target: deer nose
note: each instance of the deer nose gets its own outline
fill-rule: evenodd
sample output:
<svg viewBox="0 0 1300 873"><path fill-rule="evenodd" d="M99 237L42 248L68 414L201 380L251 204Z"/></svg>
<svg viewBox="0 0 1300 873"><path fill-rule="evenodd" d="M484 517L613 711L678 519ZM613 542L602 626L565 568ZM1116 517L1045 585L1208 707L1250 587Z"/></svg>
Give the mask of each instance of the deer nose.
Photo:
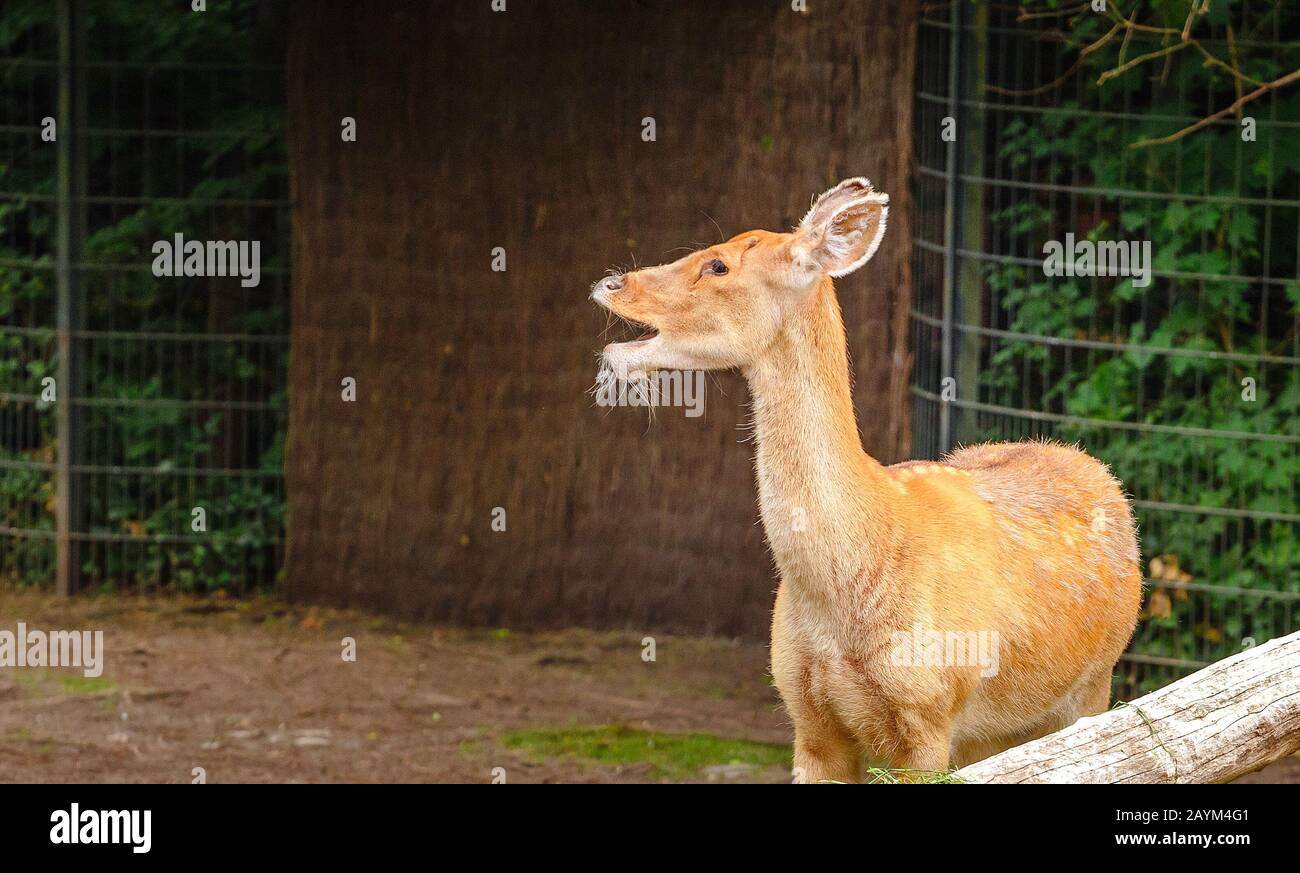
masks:
<svg viewBox="0 0 1300 873"><path fill-rule="evenodd" d="M625 277L621 274L606 277L594 283L592 287L591 298L603 304L607 296L624 288L626 283Z"/></svg>

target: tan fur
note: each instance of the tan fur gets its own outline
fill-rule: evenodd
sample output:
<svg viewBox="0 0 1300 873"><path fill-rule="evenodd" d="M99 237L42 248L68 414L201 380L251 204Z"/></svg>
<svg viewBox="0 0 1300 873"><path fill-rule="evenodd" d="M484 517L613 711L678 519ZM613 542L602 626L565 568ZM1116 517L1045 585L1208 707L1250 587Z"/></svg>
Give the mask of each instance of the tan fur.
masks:
<svg viewBox="0 0 1300 873"><path fill-rule="evenodd" d="M757 486L765 531L781 575L772 622L772 674L795 727L795 771L805 781L859 779L863 755L897 768L942 769L967 763L1066 725L1107 705L1111 670L1131 636L1139 607L1141 582L1135 526L1129 504L1105 466L1077 449L1049 442L998 443L958 449L940 463L914 461L885 468L861 449L851 398L845 331L830 275L850 271L869 258L884 231L888 199L857 178L826 192L793 234L752 231L672 263L597 283L592 295L616 314L658 329L656 338L606 347L605 364L615 371L739 366L750 384L755 419ZM996 640L997 670L969 663L917 664L900 657L899 636L919 631L983 633ZM707 269L716 257L729 268L724 276Z"/></svg>

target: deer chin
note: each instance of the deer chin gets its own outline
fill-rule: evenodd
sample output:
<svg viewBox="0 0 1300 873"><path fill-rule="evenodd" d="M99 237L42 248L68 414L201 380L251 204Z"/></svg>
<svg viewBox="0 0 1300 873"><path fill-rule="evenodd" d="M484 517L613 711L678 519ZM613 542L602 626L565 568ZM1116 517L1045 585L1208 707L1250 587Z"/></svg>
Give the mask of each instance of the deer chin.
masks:
<svg viewBox="0 0 1300 873"><path fill-rule="evenodd" d="M653 328L649 328L640 338L630 341L611 343L604 348L601 359L601 372L609 377L625 381L637 379L654 370L669 368L667 349L665 338Z"/></svg>

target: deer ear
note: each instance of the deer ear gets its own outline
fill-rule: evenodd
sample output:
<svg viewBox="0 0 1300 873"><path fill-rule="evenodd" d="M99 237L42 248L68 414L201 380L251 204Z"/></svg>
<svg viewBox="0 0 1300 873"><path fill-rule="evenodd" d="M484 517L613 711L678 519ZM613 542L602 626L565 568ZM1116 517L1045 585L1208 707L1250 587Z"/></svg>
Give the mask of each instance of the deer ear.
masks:
<svg viewBox="0 0 1300 873"><path fill-rule="evenodd" d="M798 231L800 247L819 269L833 277L839 277L855 271L874 255L885 232L888 210L889 195L874 191L866 178L858 177L843 182L819 196L801 223Z"/></svg>

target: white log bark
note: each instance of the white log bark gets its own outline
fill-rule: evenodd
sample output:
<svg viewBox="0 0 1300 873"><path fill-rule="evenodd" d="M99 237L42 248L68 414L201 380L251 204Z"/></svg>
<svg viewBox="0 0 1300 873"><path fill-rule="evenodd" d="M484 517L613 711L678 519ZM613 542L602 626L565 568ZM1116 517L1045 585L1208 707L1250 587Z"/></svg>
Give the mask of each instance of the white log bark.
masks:
<svg viewBox="0 0 1300 873"><path fill-rule="evenodd" d="M1300 632L1233 655L1141 698L1096 716L1084 717L1069 727L958 770L954 775L968 783L1224 783L1300 750Z"/></svg>

